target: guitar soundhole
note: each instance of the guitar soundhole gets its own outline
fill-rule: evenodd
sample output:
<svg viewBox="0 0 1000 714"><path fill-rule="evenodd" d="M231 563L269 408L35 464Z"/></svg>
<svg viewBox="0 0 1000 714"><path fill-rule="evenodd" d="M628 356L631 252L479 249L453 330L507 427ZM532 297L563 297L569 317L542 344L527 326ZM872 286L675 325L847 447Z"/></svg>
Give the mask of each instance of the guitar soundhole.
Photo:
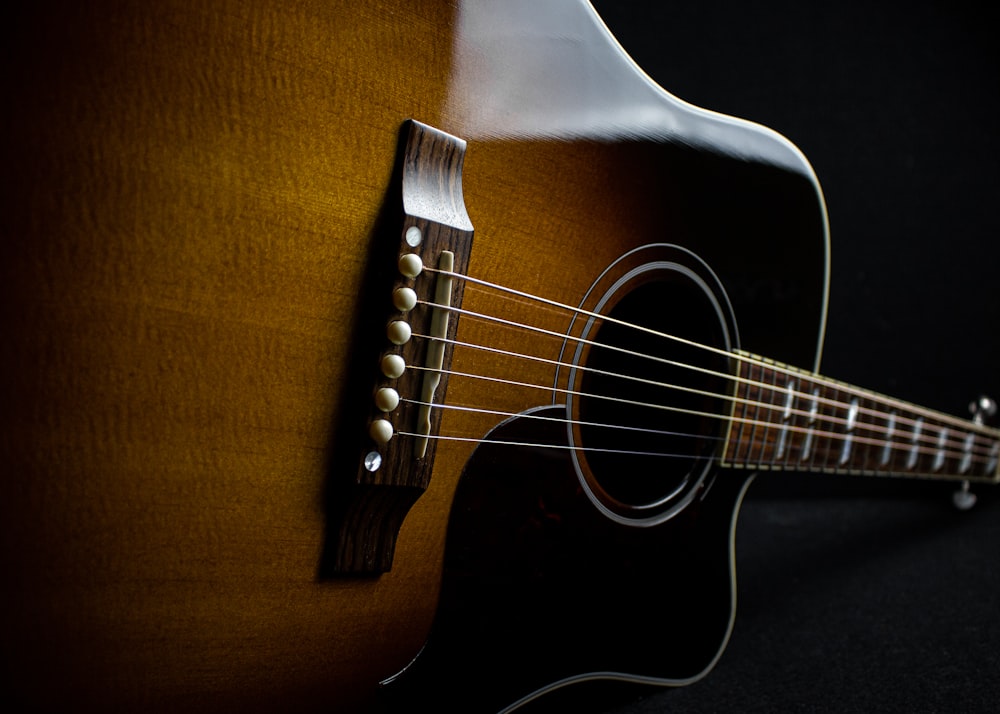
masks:
<svg viewBox="0 0 1000 714"><path fill-rule="evenodd" d="M575 347L573 363L583 367L570 373L571 390L577 394L568 400L571 419L570 438L575 447L574 463L585 490L598 508L616 521L645 526L665 521L687 506L706 484L725 435L725 416L730 412L731 364L725 352L735 346L735 322L718 278L697 257L679 248L656 246L660 258L665 250L671 259L636 263L635 259L613 265L594 287L603 288L592 310L614 320L589 320L579 333L584 340Z"/></svg>

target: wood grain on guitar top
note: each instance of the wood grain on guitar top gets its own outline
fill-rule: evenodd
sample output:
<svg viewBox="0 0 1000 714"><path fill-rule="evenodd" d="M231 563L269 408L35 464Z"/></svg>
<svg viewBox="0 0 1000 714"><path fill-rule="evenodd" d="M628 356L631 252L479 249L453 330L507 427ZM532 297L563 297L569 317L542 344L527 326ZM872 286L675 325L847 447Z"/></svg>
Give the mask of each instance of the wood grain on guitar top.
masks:
<svg viewBox="0 0 1000 714"><path fill-rule="evenodd" d="M5 476L0 481L3 661L9 701L38 710L172 711L347 710L369 703L377 681L404 666L425 641L436 608L449 503L472 445L442 444L430 487L403 524L392 571L380 578L330 579L321 575L333 435L344 417L340 398L369 247L389 186L400 125L411 117L462 136L462 125L446 107L456 27L452 4L435 2L123 2L21 11L4 71L4 234L0 252L0 307L4 337L0 352L0 448ZM791 363L812 365L825 298L824 231L810 177L669 141L485 137L471 143L465 166L465 199L478 233L469 273L575 304L603 268L632 247L654 242L692 243L717 268L742 314L743 346ZM481 437L496 419L448 413L441 430ZM510 389L497 405L514 412L537 405L538 395ZM498 299L469 289L465 306L485 311ZM789 336L771 319L780 302L784 322L806 326ZM602 82L635 81L624 66L609 68ZM474 384L455 382L448 388L457 401L470 399ZM552 367L538 364L524 379L551 383ZM565 330L565 317L552 316L547 329ZM783 274L791 261L801 266L789 284ZM758 287L785 284L769 299ZM503 305L514 320L521 306Z"/></svg>
<svg viewBox="0 0 1000 714"><path fill-rule="evenodd" d="M325 3L127 3L25 11L4 77L12 112L5 121L5 234L3 246L3 480L4 659L15 698L40 709L234 709L345 705L363 674L392 671L406 662L426 634L433 608L437 564L433 558L405 557L393 575L381 580L316 582L324 532L323 490L350 327L370 233L389 180L400 123L411 114L435 121L447 73L449 8L441 3L418 3L404 19L375 4L346 7ZM423 543L442 540L444 522L415 526ZM385 63L405 68L405 78L387 73Z"/></svg>

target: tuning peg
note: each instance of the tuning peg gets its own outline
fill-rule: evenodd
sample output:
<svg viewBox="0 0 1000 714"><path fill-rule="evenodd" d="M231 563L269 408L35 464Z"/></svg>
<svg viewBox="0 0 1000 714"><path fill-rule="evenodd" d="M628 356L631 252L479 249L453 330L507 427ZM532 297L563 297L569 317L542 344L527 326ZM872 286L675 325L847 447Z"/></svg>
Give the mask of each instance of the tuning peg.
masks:
<svg viewBox="0 0 1000 714"><path fill-rule="evenodd" d="M976 400L970 403L969 408L973 416L973 422L978 425L982 425L986 419L995 415L997 411L997 402L988 396L981 396ZM963 511L971 509L975 504L977 499L976 494L970 491L970 484L968 480L964 480L960 488L952 494L953 505L958 509Z"/></svg>
<svg viewBox="0 0 1000 714"><path fill-rule="evenodd" d="M970 485L968 480L962 482L961 487L952 494L953 505L959 510L964 511L970 510L975 505L977 498L976 494L970 491Z"/></svg>
<svg viewBox="0 0 1000 714"><path fill-rule="evenodd" d="M980 396L978 399L970 403L969 409L973 416L973 422L979 425L983 424L986 418L993 417L997 411L997 402L988 396Z"/></svg>

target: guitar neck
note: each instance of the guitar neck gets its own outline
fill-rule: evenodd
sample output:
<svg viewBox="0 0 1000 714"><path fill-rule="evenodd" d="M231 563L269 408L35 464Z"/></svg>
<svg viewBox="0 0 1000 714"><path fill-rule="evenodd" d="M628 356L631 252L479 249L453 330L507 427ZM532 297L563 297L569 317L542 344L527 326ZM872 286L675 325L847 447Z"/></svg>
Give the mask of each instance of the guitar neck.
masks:
<svg viewBox="0 0 1000 714"><path fill-rule="evenodd" d="M745 353L738 352L731 417L722 463L733 468L770 469L872 475L904 475L945 480L1000 482L1000 431L983 425L980 419L964 420Z"/></svg>

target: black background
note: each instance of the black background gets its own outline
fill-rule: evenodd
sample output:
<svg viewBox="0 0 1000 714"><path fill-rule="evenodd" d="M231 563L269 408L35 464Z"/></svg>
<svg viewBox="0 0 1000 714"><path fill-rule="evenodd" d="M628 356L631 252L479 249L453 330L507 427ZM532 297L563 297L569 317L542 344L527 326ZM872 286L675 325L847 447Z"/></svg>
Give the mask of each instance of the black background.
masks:
<svg viewBox="0 0 1000 714"><path fill-rule="evenodd" d="M983 392L1000 398L1000 303L995 276L1000 263L998 72L1000 64L991 11L986 5L919 1L896 5L853 3L627 2L599 1L594 5L631 56L664 88L690 103L762 123L789 137L810 159L827 197L832 237L832 286L823 373L951 413L965 414L969 400ZM963 514L950 507L951 485L907 481L784 475L762 475L752 486L737 529L739 604L733 639L718 666L704 681L684 689L653 694L621 712L707 711L995 711L1000 698L1000 503L995 488L980 487L978 507Z"/></svg>

